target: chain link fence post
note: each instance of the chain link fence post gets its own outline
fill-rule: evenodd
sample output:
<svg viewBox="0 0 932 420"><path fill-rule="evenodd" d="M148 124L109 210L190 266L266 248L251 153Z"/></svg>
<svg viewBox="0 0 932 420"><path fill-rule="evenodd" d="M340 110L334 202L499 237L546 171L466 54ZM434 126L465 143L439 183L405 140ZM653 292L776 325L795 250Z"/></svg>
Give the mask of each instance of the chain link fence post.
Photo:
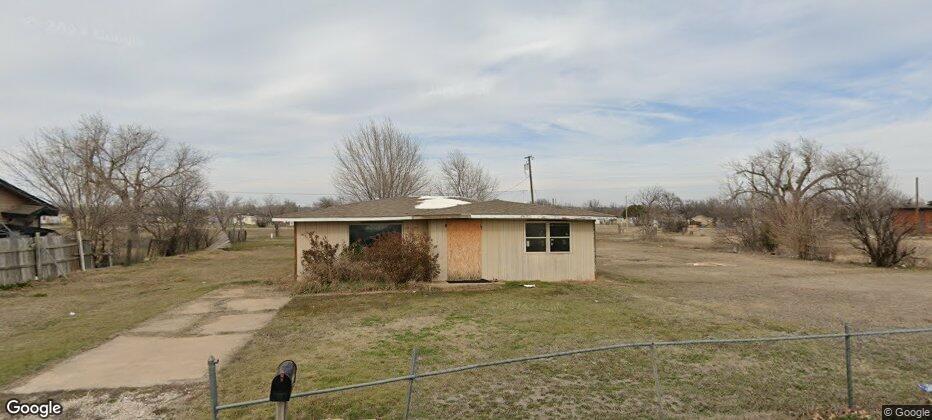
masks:
<svg viewBox="0 0 932 420"><path fill-rule="evenodd" d="M844 332L845 354L846 376L847 398L847 405L849 409L853 409L855 404L854 399L853 386L853 382L851 344L851 334L850 325L846 322L844 325Z"/></svg>
<svg viewBox="0 0 932 420"><path fill-rule="evenodd" d="M217 378L216 373L216 364L220 362L211 355L208 360L208 367L209 385L211 408L211 419L216 420L218 419L218 409L217 411L218 403Z"/></svg>
<svg viewBox="0 0 932 420"><path fill-rule="evenodd" d="M418 352L417 348L413 348L411 355L410 374L409 385L406 398L406 402L404 418L405 420L409 419L412 397L414 389L414 385L417 373Z"/></svg>
<svg viewBox="0 0 932 420"><path fill-rule="evenodd" d="M652 372L655 385L655 389L657 409L657 415L660 419L664 417L664 413L662 403L662 393L659 374L658 361L655 343L651 342L650 347L650 351L652 363Z"/></svg>

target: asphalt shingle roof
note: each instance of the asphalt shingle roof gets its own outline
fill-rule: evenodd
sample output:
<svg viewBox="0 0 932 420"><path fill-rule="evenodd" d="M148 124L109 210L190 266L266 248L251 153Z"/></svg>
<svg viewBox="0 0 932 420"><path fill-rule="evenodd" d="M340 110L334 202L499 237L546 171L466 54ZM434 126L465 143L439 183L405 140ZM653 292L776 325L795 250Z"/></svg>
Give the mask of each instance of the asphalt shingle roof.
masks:
<svg viewBox="0 0 932 420"><path fill-rule="evenodd" d="M614 217L610 215L579 208L571 208L548 205L521 203L501 200L479 201L461 198L455 198L468 203L437 209L417 208L416 206L424 201L424 197L399 197L339 205L321 209L301 211L280 216L275 219L296 219L387 218L393 217L406 218L467 218L479 216L492 217L515 216L519 218L533 218L537 217L550 218L558 217L579 218L591 218Z"/></svg>

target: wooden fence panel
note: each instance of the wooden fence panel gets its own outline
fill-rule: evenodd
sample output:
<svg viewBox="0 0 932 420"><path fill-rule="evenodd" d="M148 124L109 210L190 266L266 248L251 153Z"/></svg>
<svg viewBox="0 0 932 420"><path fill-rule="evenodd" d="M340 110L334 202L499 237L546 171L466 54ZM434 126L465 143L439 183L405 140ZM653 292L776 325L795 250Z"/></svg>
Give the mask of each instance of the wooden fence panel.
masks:
<svg viewBox="0 0 932 420"><path fill-rule="evenodd" d="M49 235L38 239L39 250L38 254L41 267L37 274L36 265L36 238L26 237L0 238L0 286L6 286L24 283L37 278L45 279L54 277L65 276L69 273L80 270L80 263L77 248L77 244L73 239L55 235Z"/></svg>

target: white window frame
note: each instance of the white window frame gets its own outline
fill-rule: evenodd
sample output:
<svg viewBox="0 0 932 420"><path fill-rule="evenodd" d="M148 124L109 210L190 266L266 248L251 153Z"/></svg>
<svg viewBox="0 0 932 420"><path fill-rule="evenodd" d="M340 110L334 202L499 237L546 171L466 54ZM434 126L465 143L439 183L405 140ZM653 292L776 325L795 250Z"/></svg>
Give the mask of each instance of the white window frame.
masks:
<svg viewBox="0 0 932 420"><path fill-rule="evenodd" d="M556 254L567 254L572 253L574 247L573 247L571 242L572 234L572 223L565 221L545 222L547 221L526 221L524 233L525 237L525 247L524 252L528 254L547 254L551 253ZM570 239L570 246L568 251L551 251L551 238L565 238ZM541 224L545 225L545 236L539 237L527 237L527 224ZM568 228L568 232L569 236L561 236L551 237L550 232L550 224L566 224ZM545 251L527 251L527 239L545 239Z"/></svg>

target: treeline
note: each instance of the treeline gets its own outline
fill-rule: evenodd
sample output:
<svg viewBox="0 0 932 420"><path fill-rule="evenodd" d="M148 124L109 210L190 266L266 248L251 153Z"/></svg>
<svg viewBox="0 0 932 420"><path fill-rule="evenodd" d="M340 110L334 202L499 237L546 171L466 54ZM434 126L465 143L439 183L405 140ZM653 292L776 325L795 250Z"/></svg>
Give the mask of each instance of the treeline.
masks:
<svg viewBox="0 0 932 420"><path fill-rule="evenodd" d="M40 130L32 139L24 140L19 150L7 152L3 157L4 163L19 180L45 196L70 218L71 229L81 232L91 246L87 251L95 256L97 264L103 264L108 255L123 255L122 263L130 264L151 254L170 256L203 248L213 242L218 234L229 231L230 219L246 214L258 215L260 221L270 221L273 216L297 209L297 204L268 197L262 202L231 199L225 193L211 192L206 175L208 156L184 143L168 141L158 130L135 124L113 125L100 115L83 116L74 126ZM149 247L141 246L148 239Z"/></svg>
<svg viewBox="0 0 932 420"><path fill-rule="evenodd" d="M851 245L868 257L873 265L887 267L899 264L915 253L915 248L903 242L915 229L915 225L897 222L895 209L911 204L908 197L894 188L882 159L874 153L856 149L829 151L816 142L804 139L795 143L779 142L769 149L729 164L729 177L722 196L703 200L683 200L660 186L641 189L635 197L635 204L627 206L627 214L640 229L643 237L654 238L659 230L682 233L693 216L704 215L714 220L717 240L746 249L765 252L782 252L804 259L832 259L832 238L845 237ZM585 205L591 209L624 217L625 206L603 206L595 199Z"/></svg>

